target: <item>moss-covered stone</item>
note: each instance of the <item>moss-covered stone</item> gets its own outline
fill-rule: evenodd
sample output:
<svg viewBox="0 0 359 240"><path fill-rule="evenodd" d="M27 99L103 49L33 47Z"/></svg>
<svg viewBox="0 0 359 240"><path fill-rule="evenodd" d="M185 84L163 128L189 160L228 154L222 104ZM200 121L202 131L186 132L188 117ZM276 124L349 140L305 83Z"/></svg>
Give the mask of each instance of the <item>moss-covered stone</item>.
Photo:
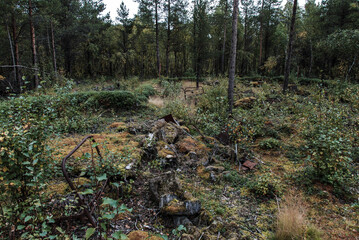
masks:
<svg viewBox="0 0 359 240"><path fill-rule="evenodd" d="M127 236L129 240L163 240L163 238L156 236L155 235L144 231L140 231L138 230L139 231L134 231L128 234Z"/></svg>

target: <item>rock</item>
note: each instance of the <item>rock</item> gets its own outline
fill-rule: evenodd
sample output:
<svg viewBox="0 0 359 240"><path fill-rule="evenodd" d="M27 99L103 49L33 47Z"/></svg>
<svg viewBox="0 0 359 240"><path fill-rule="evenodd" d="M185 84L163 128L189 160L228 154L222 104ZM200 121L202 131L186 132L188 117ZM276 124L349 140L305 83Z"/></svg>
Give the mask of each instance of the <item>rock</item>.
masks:
<svg viewBox="0 0 359 240"><path fill-rule="evenodd" d="M153 178L149 181L149 187L150 195L152 200L160 204L161 196L164 196L168 194L172 194L176 196L182 196L183 194L181 185L175 174L175 173L170 171Z"/></svg>
<svg viewBox="0 0 359 240"><path fill-rule="evenodd" d="M186 226L192 225L192 223L187 217L183 216L178 216L180 217L174 217L174 225L177 227L181 225Z"/></svg>
<svg viewBox="0 0 359 240"><path fill-rule="evenodd" d="M182 240L196 240L199 239L194 236L189 234L184 234L186 233L182 234L181 239Z"/></svg>
<svg viewBox="0 0 359 240"><path fill-rule="evenodd" d="M177 140L178 136L178 131L174 124L167 123L159 129L154 132L155 135L158 140L163 141L170 144L174 143Z"/></svg>
<svg viewBox="0 0 359 240"><path fill-rule="evenodd" d="M161 119L153 123L153 127L151 129L152 132L155 132L165 126L167 123L164 119Z"/></svg>
<svg viewBox="0 0 359 240"><path fill-rule="evenodd" d="M209 152L209 150L204 144L190 137L187 137L177 142L176 144L178 151L184 154L186 154L192 152L196 153L197 157L200 158L205 155Z"/></svg>
<svg viewBox="0 0 359 240"><path fill-rule="evenodd" d="M142 161L151 161L157 158L158 151L156 147L152 146L151 146L144 148L142 153L141 160Z"/></svg>
<svg viewBox="0 0 359 240"><path fill-rule="evenodd" d="M174 200L178 200L178 197L172 194L166 194L160 197L159 207L160 209L164 207L170 203L170 202Z"/></svg>
<svg viewBox="0 0 359 240"><path fill-rule="evenodd" d="M163 238L157 236L153 236L153 234L149 234L148 232L140 231L134 231L130 233L127 236L129 240L163 240Z"/></svg>
<svg viewBox="0 0 359 240"><path fill-rule="evenodd" d="M132 134L136 134L135 135L142 133L140 134L147 134L151 132L151 128L150 127L151 123L150 122L146 122L140 123L131 121L127 123L127 131Z"/></svg>
<svg viewBox="0 0 359 240"><path fill-rule="evenodd" d="M212 182L216 182L217 180L217 179L216 175L212 172L210 172L210 179Z"/></svg>
<svg viewBox="0 0 359 240"><path fill-rule="evenodd" d="M198 157L196 153L197 152L189 152L188 155L190 160L194 161L198 161Z"/></svg>
<svg viewBox="0 0 359 240"><path fill-rule="evenodd" d="M205 168L206 170L207 171L219 173L223 172L225 169L224 167L220 166L209 166Z"/></svg>
<svg viewBox="0 0 359 240"><path fill-rule="evenodd" d="M235 101L234 106L235 107L251 107L251 106L254 102L257 99L254 97L245 97L247 98L243 98L239 100Z"/></svg>
<svg viewBox="0 0 359 240"><path fill-rule="evenodd" d="M195 199L191 193L187 191L185 191L183 195L183 198L186 200L191 200Z"/></svg>
<svg viewBox="0 0 359 240"><path fill-rule="evenodd" d="M163 141L159 141L157 144L156 148L158 152L158 157L163 158L167 158L168 155L171 155L176 156L176 153L172 150L175 150L174 146L172 146Z"/></svg>
<svg viewBox="0 0 359 240"><path fill-rule="evenodd" d="M188 128L180 126L171 122L167 123L165 120L161 119L154 123L152 129L151 129L155 136L159 141L163 141L170 144L175 143L179 140L183 139L186 135L187 137Z"/></svg>
<svg viewBox="0 0 359 240"><path fill-rule="evenodd" d="M161 209L162 212L167 215L184 216L189 216L194 215L199 213L201 209L201 204L199 200L194 200L180 201L176 199L174 199L171 201L165 206Z"/></svg>

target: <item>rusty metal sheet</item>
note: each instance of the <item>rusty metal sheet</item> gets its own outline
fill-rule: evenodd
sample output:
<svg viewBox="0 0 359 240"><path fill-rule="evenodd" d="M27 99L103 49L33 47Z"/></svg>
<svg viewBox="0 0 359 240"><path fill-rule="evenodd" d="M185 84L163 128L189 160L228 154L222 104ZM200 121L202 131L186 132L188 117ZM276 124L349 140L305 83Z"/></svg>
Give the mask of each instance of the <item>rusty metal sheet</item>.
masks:
<svg viewBox="0 0 359 240"><path fill-rule="evenodd" d="M167 123L171 122L177 124L177 121L173 118L172 114L168 114L170 115L167 115L159 119L164 119Z"/></svg>
<svg viewBox="0 0 359 240"><path fill-rule="evenodd" d="M250 170L251 170L258 164L253 162L247 160L247 161L242 164L242 167L244 167Z"/></svg>

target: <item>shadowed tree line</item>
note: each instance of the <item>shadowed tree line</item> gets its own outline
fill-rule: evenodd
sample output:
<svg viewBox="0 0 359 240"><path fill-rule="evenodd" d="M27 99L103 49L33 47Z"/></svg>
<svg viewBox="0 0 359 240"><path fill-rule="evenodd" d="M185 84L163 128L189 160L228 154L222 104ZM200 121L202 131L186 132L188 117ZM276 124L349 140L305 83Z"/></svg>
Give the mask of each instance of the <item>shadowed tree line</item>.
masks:
<svg viewBox="0 0 359 240"><path fill-rule="evenodd" d="M115 77L119 79L134 76L145 78L164 76L172 77L185 76L197 77L227 75L230 68L233 2L229 0L210 1L206 0L136 0L139 4L139 11L133 18L129 18L129 11L123 2L117 10L118 15L115 21L111 21L105 13L105 5L99 0L5 0L0 2L0 10L2 17L0 24L0 92L19 92L48 84L58 83L63 76L79 79L87 78L92 79L102 76ZM355 0L325 0L317 4L312 0L308 0L304 8L296 8L296 15L293 19L293 1L284 2L277 0L239 0L235 70L235 75L253 75L258 74L270 76L285 75L285 69L291 69L287 76L315 77L325 79L337 78L349 81L359 81L359 3ZM287 53L291 50L291 61L286 65ZM291 28L293 33L289 34Z"/></svg>

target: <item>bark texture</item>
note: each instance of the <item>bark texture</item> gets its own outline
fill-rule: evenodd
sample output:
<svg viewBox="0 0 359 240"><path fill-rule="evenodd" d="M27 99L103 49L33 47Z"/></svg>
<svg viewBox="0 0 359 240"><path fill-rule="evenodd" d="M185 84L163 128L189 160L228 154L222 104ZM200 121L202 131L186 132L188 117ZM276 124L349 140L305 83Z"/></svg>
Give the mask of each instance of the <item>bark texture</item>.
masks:
<svg viewBox="0 0 359 240"><path fill-rule="evenodd" d="M233 11L232 28L232 32L231 49L230 58L231 56L230 62L229 77L228 92L229 114L232 114L233 106L233 101L234 82L235 74L236 58L237 38L237 31L238 17L238 13L239 9L238 8L238 0L234 0L233 4Z"/></svg>
<svg viewBox="0 0 359 240"><path fill-rule="evenodd" d="M288 87L290 71L291 59L292 53L292 49L294 37L294 30L296 17L297 5L297 0L294 0L293 9L292 15L290 28L288 45L287 54L285 65L284 81L283 86L283 93L285 93Z"/></svg>

